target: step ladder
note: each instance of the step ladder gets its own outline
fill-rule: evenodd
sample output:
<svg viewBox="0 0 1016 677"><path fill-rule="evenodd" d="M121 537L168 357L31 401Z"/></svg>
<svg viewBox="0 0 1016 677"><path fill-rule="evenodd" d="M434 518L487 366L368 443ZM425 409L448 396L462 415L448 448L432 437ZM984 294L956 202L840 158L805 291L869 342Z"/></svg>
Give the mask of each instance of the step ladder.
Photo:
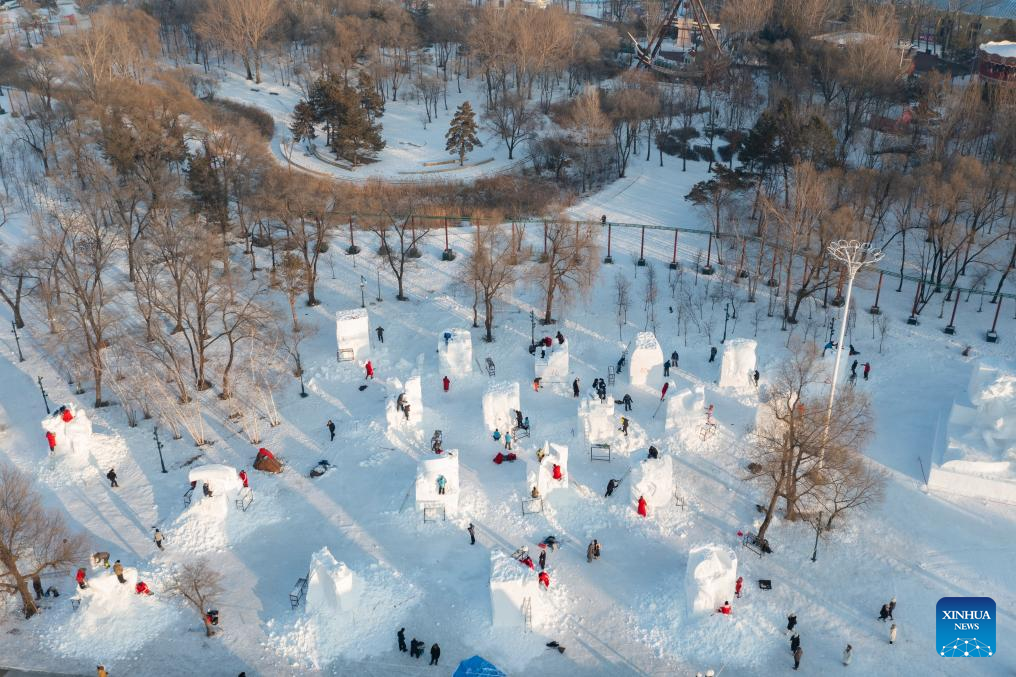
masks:
<svg viewBox="0 0 1016 677"><path fill-rule="evenodd" d="M523 599L522 610L524 621L524 631L527 633L532 632L532 619L531 598L527 597Z"/></svg>
<svg viewBox="0 0 1016 677"><path fill-rule="evenodd" d="M612 365L607 367L607 381L608 385L613 386L615 383L616 376L616 372L615 367Z"/></svg>

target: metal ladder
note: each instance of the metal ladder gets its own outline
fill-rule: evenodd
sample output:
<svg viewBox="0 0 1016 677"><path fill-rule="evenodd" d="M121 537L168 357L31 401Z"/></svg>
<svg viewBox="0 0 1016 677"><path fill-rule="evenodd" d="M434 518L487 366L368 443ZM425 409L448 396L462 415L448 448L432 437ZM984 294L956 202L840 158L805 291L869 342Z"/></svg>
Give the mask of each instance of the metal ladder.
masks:
<svg viewBox="0 0 1016 677"><path fill-rule="evenodd" d="M524 632L532 632L532 619L531 598L529 597L525 597L521 606L524 619Z"/></svg>

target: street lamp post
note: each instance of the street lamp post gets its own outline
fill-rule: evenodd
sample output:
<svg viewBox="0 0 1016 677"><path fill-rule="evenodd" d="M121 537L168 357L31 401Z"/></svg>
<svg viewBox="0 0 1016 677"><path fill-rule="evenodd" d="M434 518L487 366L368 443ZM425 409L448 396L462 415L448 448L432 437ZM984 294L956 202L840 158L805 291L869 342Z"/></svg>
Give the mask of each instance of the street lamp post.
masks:
<svg viewBox="0 0 1016 677"><path fill-rule="evenodd" d="M44 399L45 409L46 407L47 414L50 414L51 412L48 402L47 393L43 385L41 376L39 376L37 380L40 388L41 393Z"/></svg>
<svg viewBox="0 0 1016 677"><path fill-rule="evenodd" d="M531 327L531 346L535 346L535 325L536 323L535 318L535 314L533 310L530 311Z"/></svg>
<svg viewBox="0 0 1016 677"><path fill-rule="evenodd" d="M158 427L157 424L154 428L153 434L155 442L156 443L159 456L162 474L167 472L164 462L162 451L163 446L158 435Z"/></svg>
<svg viewBox="0 0 1016 677"><path fill-rule="evenodd" d="M361 275L360 285L361 295L361 308L365 308L365 279L363 275Z"/></svg>
<svg viewBox="0 0 1016 677"><path fill-rule="evenodd" d="M25 360L21 349L20 344L19 336L17 332L17 325L15 321L12 321L12 332L14 336L16 343L19 356L19 362L24 362Z"/></svg>
<svg viewBox="0 0 1016 677"><path fill-rule="evenodd" d="M380 283L380 266L377 269L377 301L382 302L381 290Z"/></svg>
<svg viewBox="0 0 1016 677"><path fill-rule="evenodd" d="M856 275L863 266L876 263L884 257L884 253L880 250L872 247L870 243L864 243L854 240L839 240L829 244L828 251L833 257L844 264L847 269L848 281L843 313L840 324L839 339L835 349L835 358L834 369L832 378L823 439L819 462L823 463L824 459L835 398L843 344L847 327L847 320L849 315L852 289Z"/></svg>

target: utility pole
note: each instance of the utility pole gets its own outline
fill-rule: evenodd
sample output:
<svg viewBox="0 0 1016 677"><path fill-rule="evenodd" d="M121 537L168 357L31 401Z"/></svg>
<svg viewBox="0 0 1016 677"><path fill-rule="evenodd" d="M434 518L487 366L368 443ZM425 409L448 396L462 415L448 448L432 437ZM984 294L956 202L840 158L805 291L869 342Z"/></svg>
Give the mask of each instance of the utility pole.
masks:
<svg viewBox="0 0 1016 677"><path fill-rule="evenodd" d="M16 343L18 351L19 357L19 362L24 362L25 360L20 345L19 336L17 332L17 327L16 322L12 321L12 332L14 336Z"/></svg>
<svg viewBox="0 0 1016 677"><path fill-rule="evenodd" d="M361 275L360 285L361 295L361 308L365 308L365 279L363 275Z"/></svg>
<svg viewBox="0 0 1016 677"><path fill-rule="evenodd" d="M41 393L44 399L45 409L46 407L47 415L51 413L47 397L47 393L43 385L41 376L39 376L37 380L40 388Z"/></svg>
<svg viewBox="0 0 1016 677"><path fill-rule="evenodd" d="M817 550L819 539L822 529L822 520L823 512L820 510L816 524L816 535L814 545L813 553L811 559L812 562L816 562L817 558Z"/></svg>
<svg viewBox="0 0 1016 677"><path fill-rule="evenodd" d="M380 283L380 266L377 269L377 301L382 302L381 290Z"/></svg>
<svg viewBox="0 0 1016 677"><path fill-rule="evenodd" d="M530 311L531 327L531 346L535 346L535 325L536 323L535 318L535 314L533 310Z"/></svg>
<svg viewBox="0 0 1016 677"><path fill-rule="evenodd" d="M164 462L162 451L163 446L158 435L158 428L157 424L154 428L153 435L157 448L159 456L161 468L161 472L165 474L167 471Z"/></svg>
<svg viewBox="0 0 1016 677"><path fill-rule="evenodd" d="M730 318L730 314L729 310L730 306L729 301L725 307L725 317L723 338L720 340L721 344L725 343L727 336L727 330L728 322Z"/></svg>

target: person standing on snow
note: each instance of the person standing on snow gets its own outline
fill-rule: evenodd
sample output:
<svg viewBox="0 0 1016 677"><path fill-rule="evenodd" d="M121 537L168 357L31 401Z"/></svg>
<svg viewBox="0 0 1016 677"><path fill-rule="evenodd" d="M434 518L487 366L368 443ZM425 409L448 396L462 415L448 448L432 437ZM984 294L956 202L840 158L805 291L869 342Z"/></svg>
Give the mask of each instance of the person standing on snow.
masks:
<svg viewBox="0 0 1016 677"><path fill-rule="evenodd" d="M541 378L538 377L533 379L533 386L534 392L539 392L541 385Z"/></svg>
<svg viewBox="0 0 1016 677"><path fill-rule="evenodd" d="M871 366L869 362L865 362L863 368L863 378L866 382L869 378L869 375L871 370Z"/></svg>
<svg viewBox="0 0 1016 677"><path fill-rule="evenodd" d="M377 337L380 343L384 343L384 329L383 327L379 325L380 326L376 327L376 331Z"/></svg>
<svg viewBox="0 0 1016 677"><path fill-rule="evenodd" d="M326 427L330 434L330 441L334 441L335 437L335 432L336 426L330 418L326 423Z"/></svg>
<svg viewBox="0 0 1016 677"><path fill-rule="evenodd" d="M431 658L430 665L437 667L441 651L439 645L435 642L430 649L430 654Z"/></svg>
<svg viewBox="0 0 1016 677"><path fill-rule="evenodd" d="M848 644L845 649L842 655L842 662L844 666L848 666L852 660L852 645Z"/></svg>
<svg viewBox="0 0 1016 677"><path fill-rule="evenodd" d="M36 601L43 598L44 594L43 588L39 574L33 574L31 578Z"/></svg>
<svg viewBox="0 0 1016 677"><path fill-rule="evenodd" d="M117 475L114 469L110 467L110 469L106 475L106 478L109 480L111 488L118 488Z"/></svg>
<svg viewBox="0 0 1016 677"><path fill-rule="evenodd" d="M665 361L663 365L664 374L663 372L664 378L668 378L670 375L670 366L671 366L669 361Z"/></svg>
<svg viewBox="0 0 1016 677"><path fill-rule="evenodd" d="M403 626L397 633L398 649L399 647L400 652L407 652L405 637L405 629Z"/></svg>
<svg viewBox="0 0 1016 677"><path fill-rule="evenodd" d="M627 438L628 432L629 421L627 417L621 417L621 430Z"/></svg>
<svg viewBox="0 0 1016 677"><path fill-rule="evenodd" d="M423 642L418 641L415 637L411 640L410 647L410 656L419 659L420 656L422 656L422 650Z"/></svg>
<svg viewBox="0 0 1016 677"><path fill-rule="evenodd" d="M243 488L249 488L249 481L248 476L245 470L241 469L238 474L238 476L242 483Z"/></svg>
<svg viewBox="0 0 1016 677"><path fill-rule="evenodd" d="M586 552L587 559L587 563L591 563L593 561L594 547L594 543L590 542L587 547L587 554Z"/></svg>
<svg viewBox="0 0 1016 677"><path fill-rule="evenodd" d="M445 489L447 480L444 475L439 475L436 480L439 495L445 495Z"/></svg>
<svg viewBox="0 0 1016 677"><path fill-rule="evenodd" d="M880 610L878 619L884 623L889 617L889 609L888 604L883 604Z"/></svg>
<svg viewBox="0 0 1016 677"><path fill-rule="evenodd" d="M793 631L797 623L797 618L795 613L791 613L788 617L787 631Z"/></svg>
<svg viewBox="0 0 1016 677"><path fill-rule="evenodd" d="M470 544L474 546L476 542L475 535L475 528L472 522L468 524L467 531L470 537Z"/></svg>
<svg viewBox="0 0 1016 677"><path fill-rule="evenodd" d="M159 550L163 550L163 535L161 531L156 527L154 535L154 541Z"/></svg>
<svg viewBox="0 0 1016 677"><path fill-rule="evenodd" d="M579 378L575 378L572 385L573 393L573 397L578 398L580 391L579 382Z"/></svg>
<svg viewBox="0 0 1016 677"><path fill-rule="evenodd" d="M738 577L735 584L735 597L740 599L743 585L743 577Z"/></svg>
<svg viewBox="0 0 1016 677"><path fill-rule="evenodd" d="M889 642L891 646L895 643L897 635L897 626L894 622L891 626L889 633Z"/></svg>
<svg viewBox="0 0 1016 677"><path fill-rule="evenodd" d="M118 580L121 584L125 584L126 581L123 575L123 567L120 560L116 560L113 566L113 571L116 576Z"/></svg>
<svg viewBox="0 0 1016 677"><path fill-rule="evenodd" d="M641 517L646 518L647 516L647 504L646 500L643 495L638 498L637 512Z"/></svg>
<svg viewBox="0 0 1016 677"><path fill-rule="evenodd" d="M631 395L627 393L622 397L622 402L624 406L624 411L631 411L632 407L632 400Z"/></svg>
<svg viewBox="0 0 1016 677"><path fill-rule="evenodd" d="M673 351L670 358L671 366L673 368L678 368L679 356L678 351Z"/></svg>
<svg viewBox="0 0 1016 677"><path fill-rule="evenodd" d="M595 560L600 558L601 552L601 547L597 539L593 539L593 559Z"/></svg>
<svg viewBox="0 0 1016 677"><path fill-rule="evenodd" d="M512 450L511 442L512 444L512 437L510 432L506 431L504 434L504 444L506 450Z"/></svg>
<svg viewBox="0 0 1016 677"><path fill-rule="evenodd" d="M445 375L442 380L443 390L445 392L449 392L450 385L450 381L449 376Z"/></svg>
<svg viewBox="0 0 1016 677"><path fill-rule="evenodd" d="M374 369L372 364L370 360L368 360L365 365L365 377L368 379L374 379Z"/></svg>
<svg viewBox="0 0 1016 677"><path fill-rule="evenodd" d="M753 379L755 387L758 388L758 386L760 375L759 371L756 368L753 373Z"/></svg>
<svg viewBox="0 0 1016 677"><path fill-rule="evenodd" d="M615 489L620 485L620 481L616 479L610 479L606 488L605 497L610 497Z"/></svg>
<svg viewBox="0 0 1016 677"><path fill-rule="evenodd" d="M547 554L545 549L541 549L541 551L538 560L539 566L541 571L545 570Z"/></svg>
<svg viewBox="0 0 1016 677"><path fill-rule="evenodd" d="M792 636L790 641L791 646L790 648L792 653L796 651L799 648L801 643L799 634L795 632Z"/></svg>
<svg viewBox="0 0 1016 677"><path fill-rule="evenodd" d="M565 340L565 338L561 331L557 331L556 338L559 344L564 344Z"/></svg>
<svg viewBox="0 0 1016 677"><path fill-rule="evenodd" d="M496 428L492 436L494 441L496 442L500 441L501 437L501 433L500 433L499 429Z"/></svg>
<svg viewBox="0 0 1016 677"><path fill-rule="evenodd" d="M47 431L45 435L48 443L50 452L54 451L56 443L56 438L55 434L51 431Z"/></svg>
<svg viewBox="0 0 1016 677"><path fill-rule="evenodd" d="M852 364L851 367L851 375L852 377L856 377L856 372L859 362L855 359Z"/></svg>
<svg viewBox="0 0 1016 677"><path fill-rule="evenodd" d="M795 670L799 669L801 658L803 654L803 650L799 646L793 653L795 663L794 664L794 668Z"/></svg>
<svg viewBox="0 0 1016 677"><path fill-rule="evenodd" d="M406 422L410 420L410 405L407 401L403 406L403 411L405 418Z"/></svg>
<svg viewBox="0 0 1016 677"><path fill-rule="evenodd" d="M894 620L893 614L896 607L896 598L897 597L893 596L890 601L888 606L889 618L890 620Z"/></svg>
<svg viewBox="0 0 1016 677"><path fill-rule="evenodd" d="M88 587L86 581L86 573L84 568L79 568L76 573L75 579L80 589L85 589Z"/></svg>
<svg viewBox="0 0 1016 677"><path fill-rule="evenodd" d="M713 346L713 347L710 348L710 356L708 360L709 364L715 361L715 357L717 353L717 348Z"/></svg>

